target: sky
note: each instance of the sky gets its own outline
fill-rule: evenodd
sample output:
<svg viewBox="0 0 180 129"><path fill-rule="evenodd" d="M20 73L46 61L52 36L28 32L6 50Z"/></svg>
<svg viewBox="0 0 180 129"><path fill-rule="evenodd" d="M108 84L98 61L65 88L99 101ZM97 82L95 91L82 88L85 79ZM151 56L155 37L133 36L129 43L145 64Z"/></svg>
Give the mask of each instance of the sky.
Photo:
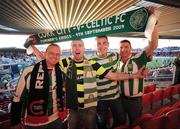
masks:
<svg viewBox="0 0 180 129"><path fill-rule="evenodd" d="M19 48L24 48L24 44L29 35L0 35L0 48L14 47ZM121 38L109 37L110 49L119 49L119 42L124 39L128 39L131 43L133 48L143 48L148 45L148 40L146 39L129 38L125 37ZM158 48L174 46L176 46L180 47L180 40L170 40L160 39L159 42ZM85 47L88 49L96 49L96 42L94 37L92 38L83 39L83 40L85 43ZM70 41L68 41L66 42L57 43L61 46L62 49L69 49L70 47ZM39 45L36 47L40 47L44 48L48 45Z"/></svg>

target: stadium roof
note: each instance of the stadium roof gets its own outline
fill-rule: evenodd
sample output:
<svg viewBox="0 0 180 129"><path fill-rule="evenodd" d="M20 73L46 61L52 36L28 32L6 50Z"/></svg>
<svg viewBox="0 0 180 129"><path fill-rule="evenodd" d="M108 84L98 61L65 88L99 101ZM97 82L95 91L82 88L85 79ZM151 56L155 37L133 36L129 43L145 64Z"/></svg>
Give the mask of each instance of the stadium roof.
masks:
<svg viewBox="0 0 180 129"><path fill-rule="evenodd" d="M132 9L136 7L142 7L152 5L157 6L161 13L158 25L160 30L160 38L176 39L180 39L180 4L179 0L147 0L147 1L143 0L0 0L0 34L34 34L53 30L66 28L98 20L112 16L130 8ZM115 35L115 36L138 37L143 37L142 33L128 33L121 35ZM155 2L157 3L150 3L149 1Z"/></svg>

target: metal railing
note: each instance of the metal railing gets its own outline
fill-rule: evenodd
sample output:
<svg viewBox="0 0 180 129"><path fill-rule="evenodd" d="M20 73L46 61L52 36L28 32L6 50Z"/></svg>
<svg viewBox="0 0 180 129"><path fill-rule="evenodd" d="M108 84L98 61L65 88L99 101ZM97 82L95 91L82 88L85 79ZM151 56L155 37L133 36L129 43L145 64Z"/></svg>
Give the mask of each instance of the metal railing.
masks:
<svg viewBox="0 0 180 129"><path fill-rule="evenodd" d="M173 77L173 74L166 74L162 75L158 75L157 77L150 76L148 76L144 79L147 81L172 81Z"/></svg>

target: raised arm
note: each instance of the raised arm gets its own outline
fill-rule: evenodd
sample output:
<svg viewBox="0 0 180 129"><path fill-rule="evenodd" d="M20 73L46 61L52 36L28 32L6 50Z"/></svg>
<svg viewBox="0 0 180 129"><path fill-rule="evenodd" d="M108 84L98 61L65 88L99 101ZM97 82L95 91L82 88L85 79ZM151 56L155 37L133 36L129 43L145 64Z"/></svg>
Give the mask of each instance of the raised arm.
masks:
<svg viewBox="0 0 180 129"><path fill-rule="evenodd" d="M119 72L114 72L108 71L110 72L106 74L105 78L112 80L118 81L131 79L140 78L144 78L148 71L149 70L145 69L144 65L143 67L141 67L137 73L131 73L131 74Z"/></svg>
<svg viewBox="0 0 180 129"><path fill-rule="evenodd" d="M152 33L151 38L148 42L149 42L148 46L146 47L145 48L146 53L149 58L150 55L151 57L154 51L158 46L158 42L159 36L157 25L156 24ZM148 10L153 14L154 13L156 8L154 7L149 7Z"/></svg>
<svg viewBox="0 0 180 129"><path fill-rule="evenodd" d="M32 46L33 50L33 54L34 54L40 62L42 60L45 59L45 57L42 52L40 52L33 44Z"/></svg>

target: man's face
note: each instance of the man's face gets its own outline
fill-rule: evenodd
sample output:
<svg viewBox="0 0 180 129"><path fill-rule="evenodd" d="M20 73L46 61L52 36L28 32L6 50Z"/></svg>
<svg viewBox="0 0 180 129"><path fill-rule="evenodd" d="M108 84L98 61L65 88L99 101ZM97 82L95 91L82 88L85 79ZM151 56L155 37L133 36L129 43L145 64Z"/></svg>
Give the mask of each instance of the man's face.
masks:
<svg viewBox="0 0 180 129"><path fill-rule="evenodd" d="M59 62L60 58L60 48L56 46L49 46L46 51L46 60L48 64L53 65L57 64Z"/></svg>
<svg viewBox="0 0 180 129"><path fill-rule="evenodd" d="M124 42L120 43L120 56L123 57L129 57L129 56L131 53L131 47L129 43L127 42Z"/></svg>
<svg viewBox="0 0 180 129"><path fill-rule="evenodd" d="M99 37L101 38L96 38L97 44L97 54L99 57L103 57L107 56L107 52L108 50L109 44L108 40L104 37Z"/></svg>
<svg viewBox="0 0 180 129"><path fill-rule="evenodd" d="M83 61L84 57L84 50L85 52L84 44L82 40L74 40L73 42L72 40L71 48L73 56L75 61Z"/></svg>

